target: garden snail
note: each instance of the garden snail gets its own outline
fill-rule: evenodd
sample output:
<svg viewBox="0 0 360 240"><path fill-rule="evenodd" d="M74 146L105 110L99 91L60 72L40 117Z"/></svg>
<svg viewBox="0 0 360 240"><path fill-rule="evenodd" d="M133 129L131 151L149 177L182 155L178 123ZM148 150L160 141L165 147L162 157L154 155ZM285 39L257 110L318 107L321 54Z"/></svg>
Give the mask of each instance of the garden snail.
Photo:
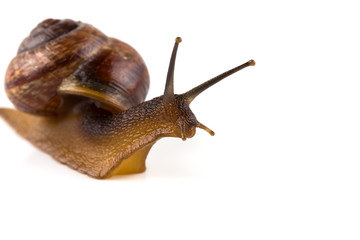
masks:
<svg viewBox="0 0 360 240"><path fill-rule="evenodd" d="M94 178L106 178L119 174L139 173L145 171L145 160L149 151L155 142L163 137L178 137L185 140L194 136L197 128L201 128L214 136L214 132L198 121L189 107L194 98L209 87L230 75L246 67L255 65L255 61L251 60L220 75L182 94L174 94L173 78L176 55L181 38L176 38L170 61L165 87L164 95L143 103L149 86L149 81L147 69L140 55L130 46L118 40L108 37L90 25L70 20L59 20L47 19L39 24L21 44L17 56L10 62L5 79L5 89L9 98L19 110L0 108L0 115L23 137L58 161Z"/></svg>

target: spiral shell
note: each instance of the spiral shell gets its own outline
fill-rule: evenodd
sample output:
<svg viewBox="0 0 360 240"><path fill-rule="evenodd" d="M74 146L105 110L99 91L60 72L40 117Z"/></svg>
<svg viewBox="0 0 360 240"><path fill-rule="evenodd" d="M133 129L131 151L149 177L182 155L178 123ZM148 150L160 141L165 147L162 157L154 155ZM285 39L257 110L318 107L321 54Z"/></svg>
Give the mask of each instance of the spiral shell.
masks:
<svg viewBox="0 0 360 240"><path fill-rule="evenodd" d="M5 78L5 87L8 97L18 109L28 113L50 116L56 116L62 113L63 106L66 105L66 96L82 96L75 99L90 99L109 109L120 111L136 105L144 101L149 87L149 75L145 64L140 55L129 45L119 40L108 37L91 25L67 19L61 20L47 19L40 23L20 45L17 56L9 63Z"/></svg>

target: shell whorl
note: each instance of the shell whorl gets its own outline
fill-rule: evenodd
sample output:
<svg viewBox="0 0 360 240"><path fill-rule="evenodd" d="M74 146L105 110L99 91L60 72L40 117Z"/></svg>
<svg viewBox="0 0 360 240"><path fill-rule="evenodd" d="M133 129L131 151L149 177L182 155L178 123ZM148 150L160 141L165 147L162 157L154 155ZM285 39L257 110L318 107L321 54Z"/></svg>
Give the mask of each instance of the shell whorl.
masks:
<svg viewBox="0 0 360 240"><path fill-rule="evenodd" d="M140 55L130 46L118 40L108 37L91 25L70 20L59 20L47 19L39 24L21 44L18 51L18 55L9 63L5 78L5 87L8 97L19 110L30 113L48 116L54 116L59 115L60 110L64 103L62 96L67 95L85 96L113 109L123 110L139 103L145 99L149 85L149 79L147 69Z"/></svg>

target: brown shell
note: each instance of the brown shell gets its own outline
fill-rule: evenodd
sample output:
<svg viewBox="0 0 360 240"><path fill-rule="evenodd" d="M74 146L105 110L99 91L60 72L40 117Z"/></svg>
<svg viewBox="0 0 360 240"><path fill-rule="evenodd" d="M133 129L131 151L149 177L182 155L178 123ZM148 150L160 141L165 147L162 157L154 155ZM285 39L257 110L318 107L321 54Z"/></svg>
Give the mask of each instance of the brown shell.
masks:
<svg viewBox="0 0 360 240"><path fill-rule="evenodd" d="M149 86L149 76L146 66L141 57L132 47L125 43L116 39L108 37L91 25L70 20L59 20L47 19L39 24L22 43L19 48L18 54L10 63L7 70L5 80L5 88L9 98L17 108L25 112L42 115L57 116L66 103L64 95L84 96L94 100L106 108L113 109L120 111L143 102L146 96Z"/></svg>

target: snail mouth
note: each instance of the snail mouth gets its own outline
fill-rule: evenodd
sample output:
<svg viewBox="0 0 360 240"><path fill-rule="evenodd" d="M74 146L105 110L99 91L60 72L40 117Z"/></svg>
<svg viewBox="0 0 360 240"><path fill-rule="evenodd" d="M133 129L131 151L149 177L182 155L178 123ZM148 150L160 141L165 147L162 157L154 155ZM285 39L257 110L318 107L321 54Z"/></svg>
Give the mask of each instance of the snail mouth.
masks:
<svg viewBox="0 0 360 240"><path fill-rule="evenodd" d="M196 131L196 127L188 127L188 128L184 126L179 126L180 132L180 136L183 141L185 141L189 138L191 138L195 135Z"/></svg>
<svg viewBox="0 0 360 240"><path fill-rule="evenodd" d="M180 138L184 141L185 141L189 138L191 138L195 135L196 131L196 128L199 128L204 130L210 134L212 136L216 135L215 134L214 131L213 131L201 123L197 121L196 125L197 126L187 127L183 125L179 125Z"/></svg>

